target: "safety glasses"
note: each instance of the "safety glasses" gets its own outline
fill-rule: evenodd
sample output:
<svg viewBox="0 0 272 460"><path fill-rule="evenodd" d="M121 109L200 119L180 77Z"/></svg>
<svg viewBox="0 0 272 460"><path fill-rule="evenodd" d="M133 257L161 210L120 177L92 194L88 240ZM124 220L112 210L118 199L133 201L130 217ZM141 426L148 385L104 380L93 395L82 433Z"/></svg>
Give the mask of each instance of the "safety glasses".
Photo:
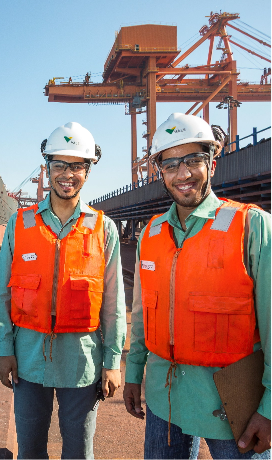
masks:
<svg viewBox="0 0 272 460"><path fill-rule="evenodd" d="M198 153L192 153L187 155L183 157L176 157L166 159L161 161L160 165L160 169L162 173L176 173L179 168L181 163L184 163L188 170L194 170L199 169L208 164L209 155L204 153L200 152Z"/></svg>
<svg viewBox="0 0 272 460"><path fill-rule="evenodd" d="M90 166L88 163L76 162L69 163L64 161L58 160L51 160L49 163L50 171L54 172L58 172L60 173L66 171L67 168L70 168L71 172L75 174L81 174L88 171Z"/></svg>

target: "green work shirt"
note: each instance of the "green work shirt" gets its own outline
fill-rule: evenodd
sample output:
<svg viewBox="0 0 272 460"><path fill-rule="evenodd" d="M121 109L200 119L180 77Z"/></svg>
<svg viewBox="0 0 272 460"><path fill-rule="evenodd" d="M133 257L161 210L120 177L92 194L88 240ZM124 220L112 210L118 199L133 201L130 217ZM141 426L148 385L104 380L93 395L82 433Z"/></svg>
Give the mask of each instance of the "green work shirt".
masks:
<svg viewBox="0 0 272 460"><path fill-rule="evenodd" d="M231 440L233 436L228 421L223 421L218 417L213 416L213 411L220 408L221 402L213 380L213 375L219 368L177 364L176 378L173 377L171 392L171 422L181 427L184 433L207 438ZM249 209L248 214L248 240L245 252L244 259L248 274L252 277L254 284L255 305L262 346L265 356L265 369L263 377L263 384L266 388L258 410L261 415L270 418L270 301L270 243L271 231L269 214L259 209ZM168 387L165 387L167 372L171 363L148 351L145 345L141 296L141 285L139 271L139 260L141 241L145 228L140 236L138 243L135 273L132 319L131 345L126 364L126 382L133 383L141 383L146 365L146 386L145 393L148 406L155 415L167 421L169 416ZM208 219L214 219L216 209L223 204L212 191L209 196L186 218L186 232L182 228L177 213L176 205L174 202L168 212L156 219L156 225L166 221L173 227L176 246L181 248L185 240L195 235L201 230ZM256 343L255 350L260 345Z"/></svg>
<svg viewBox="0 0 272 460"><path fill-rule="evenodd" d="M121 353L124 345L126 332L126 312L118 233L114 222L104 215L104 251L105 257L104 290L100 318L103 341L99 330L89 333L58 333L56 339L53 340L52 357L52 363L49 357L50 337L46 337L45 344L46 362L43 355L43 345L46 334L25 328L12 325L10 318L10 288L6 288L10 278L14 247L14 234L17 212L8 221L0 256L0 356L7 356L15 354L18 364L18 376L28 381L41 384L47 387L67 387L71 388L87 386L97 381L101 374L102 367L110 369L118 369L120 365ZM60 239L64 238L75 224L81 213L90 212L90 208L80 199L73 214L64 225L54 213L51 206L49 194L45 200L39 203L37 213L41 214L43 220Z"/></svg>

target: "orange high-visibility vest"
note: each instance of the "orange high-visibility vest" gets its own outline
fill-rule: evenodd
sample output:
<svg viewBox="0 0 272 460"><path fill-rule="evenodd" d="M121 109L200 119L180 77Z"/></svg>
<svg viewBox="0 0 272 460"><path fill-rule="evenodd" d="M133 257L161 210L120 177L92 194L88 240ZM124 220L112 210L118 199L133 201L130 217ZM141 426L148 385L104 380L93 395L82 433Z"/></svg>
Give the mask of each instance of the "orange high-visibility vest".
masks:
<svg viewBox="0 0 272 460"><path fill-rule="evenodd" d="M194 236L185 240L181 250L176 247L173 236L173 228L166 222L156 225L156 216L151 220L146 229L141 242L140 259L140 272L145 336L146 346L150 351L167 360L184 364L219 367L228 365L252 353L254 343L259 340L255 330L256 326L253 293L253 281L247 273L243 260L245 217L250 206L226 200L224 204L217 210L215 220L210 219L204 224L203 229Z"/></svg>
<svg viewBox="0 0 272 460"><path fill-rule="evenodd" d="M56 234L43 222L41 214L37 214L38 206L34 205L26 209L19 209L15 229L15 248L9 285L11 289L11 318L14 324L48 334L52 331L52 315L57 315L53 332L90 332L96 330L99 326L99 316L102 300L105 261L104 256L104 235L103 212L91 208L89 213L82 213L69 234L60 240Z"/></svg>

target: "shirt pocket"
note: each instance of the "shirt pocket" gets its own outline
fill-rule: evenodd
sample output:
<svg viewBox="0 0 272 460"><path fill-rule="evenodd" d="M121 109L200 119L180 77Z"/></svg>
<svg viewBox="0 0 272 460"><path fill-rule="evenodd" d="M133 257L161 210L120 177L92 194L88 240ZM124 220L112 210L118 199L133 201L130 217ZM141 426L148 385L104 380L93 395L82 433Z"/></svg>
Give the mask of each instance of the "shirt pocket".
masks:
<svg viewBox="0 0 272 460"><path fill-rule="evenodd" d="M103 278L99 277L92 277L81 275L70 275L71 296L70 307L71 317L75 319L90 319L92 320L90 325L96 326L99 319L100 308L101 306L104 287L104 282Z"/></svg>
<svg viewBox="0 0 272 460"><path fill-rule="evenodd" d="M38 316L36 299L38 295L38 290L40 283L41 279L41 275L37 274L30 274L26 275L12 275L9 282L8 287L11 287L11 295L12 301L15 305L20 310L27 315L31 316L36 317Z"/></svg>
<svg viewBox="0 0 272 460"><path fill-rule="evenodd" d="M215 296L199 295L195 295L191 294L189 298L189 310L193 313L194 343L194 351L221 353L246 353L249 345L251 326L252 298L247 297Z"/></svg>
<svg viewBox="0 0 272 460"><path fill-rule="evenodd" d="M142 302L144 311L145 327L145 332L147 340L148 341L156 345L156 334L157 330L156 321L156 315L158 296L158 291L151 290L142 288Z"/></svg>

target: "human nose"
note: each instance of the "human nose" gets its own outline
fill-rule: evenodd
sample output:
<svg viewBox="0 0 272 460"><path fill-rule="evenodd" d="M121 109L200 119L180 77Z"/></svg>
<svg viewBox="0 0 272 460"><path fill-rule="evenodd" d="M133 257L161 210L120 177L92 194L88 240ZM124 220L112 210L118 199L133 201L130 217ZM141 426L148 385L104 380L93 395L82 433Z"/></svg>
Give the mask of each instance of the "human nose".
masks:
<svg viewBox="0 0 272 460"><path fill-rule="evenodd" d="M178 169L177 173L177 177L182 180L184 180L191 176L191 172L190 171L185 163L186 162L181 162Z"/></svg>
<svg viewBox="0 0 272 460"><path fill-rule="evenodd" d="M64 175L67 176L72 176L73 174L73 173L69 165L67 165L69 164L65 165L63 172Z"/></svg>

